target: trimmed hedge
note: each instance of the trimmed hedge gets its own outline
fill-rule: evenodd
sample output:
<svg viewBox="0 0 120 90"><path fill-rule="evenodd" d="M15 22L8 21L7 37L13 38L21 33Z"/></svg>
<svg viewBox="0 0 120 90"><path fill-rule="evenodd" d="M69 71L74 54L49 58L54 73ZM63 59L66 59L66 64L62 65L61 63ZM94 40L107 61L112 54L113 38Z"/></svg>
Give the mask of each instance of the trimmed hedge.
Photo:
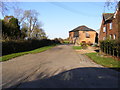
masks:
<svg viewBox="0 0 120 90"><path fill-rule="evenodd" d="M118 40L103 40L105 41L100 41L100 47L101 51L107 54L118 57L120 58L120 41Z"/></svg>
<svg viewBox="0 0 120 90"><path fill-rule="evenodd" d="M42 39L44 40L28 40L24 41L26 40L22 41L8 41L2 42L2 57L4 55L8 55L8 54L21 52L28 51L39 48L45 46L52 45L53 44L57 44L60 42L58 41L46 39Z"/></svg>

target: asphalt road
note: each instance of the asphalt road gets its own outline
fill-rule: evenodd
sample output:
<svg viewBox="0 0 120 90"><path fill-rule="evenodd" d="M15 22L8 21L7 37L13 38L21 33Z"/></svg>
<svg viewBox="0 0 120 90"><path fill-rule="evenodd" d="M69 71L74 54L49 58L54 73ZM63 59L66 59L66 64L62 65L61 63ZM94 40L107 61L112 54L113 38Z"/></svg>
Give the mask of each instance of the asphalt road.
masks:
<svg viewBox="0 0 120 90"><path fill-rule="evenodd" d="M120 78L119 80L120 73L111 69L105 68L93 62L87 57L74 51L70 45L60 45L48 50L41 53L34 54L30 54L18 57L2 63L2 84L3 88L118 88L120 84L120 82L119 84Z"/></svg>

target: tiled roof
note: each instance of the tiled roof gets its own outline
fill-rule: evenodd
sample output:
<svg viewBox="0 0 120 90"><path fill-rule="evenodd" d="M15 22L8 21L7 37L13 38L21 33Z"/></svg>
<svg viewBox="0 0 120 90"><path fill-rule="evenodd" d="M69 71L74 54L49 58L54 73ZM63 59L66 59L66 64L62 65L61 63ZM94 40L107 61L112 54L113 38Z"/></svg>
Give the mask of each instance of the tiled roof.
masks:
<svg viewBox="0 0 120 90"><path fill-rule="evenodd" d="M80 26L70 31L70 32L81 31L96 31L92 29L91 29L84 25L82 26Z"/></svg>

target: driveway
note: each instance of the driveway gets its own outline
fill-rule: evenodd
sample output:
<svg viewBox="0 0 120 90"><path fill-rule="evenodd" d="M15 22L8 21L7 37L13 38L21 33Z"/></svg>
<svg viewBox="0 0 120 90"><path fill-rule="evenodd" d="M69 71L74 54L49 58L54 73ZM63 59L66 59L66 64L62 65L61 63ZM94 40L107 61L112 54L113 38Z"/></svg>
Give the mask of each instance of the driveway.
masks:
<svg viewBox="0 0 120 90"><path fill-rule="evenodd" d="M2 63L2 84L3 88L118 88L118 87L120 83L118 83L118 76L120 76L120 73L111 69L105 68L93 62L89 58L84 55L78 53L72 49L71 45L60 45L48 50L41 53L34 54L30 54L18 57Z"/></svg>

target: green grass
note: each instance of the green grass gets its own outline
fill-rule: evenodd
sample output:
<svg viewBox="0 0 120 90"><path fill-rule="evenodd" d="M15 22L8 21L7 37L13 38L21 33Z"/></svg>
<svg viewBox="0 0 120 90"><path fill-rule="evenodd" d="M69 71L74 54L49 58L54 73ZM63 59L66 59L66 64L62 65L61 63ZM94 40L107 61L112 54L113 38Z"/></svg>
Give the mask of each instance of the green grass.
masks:
<svg viewBox="0 0 120 90"><path fill-rule="evenodd" d="M67 44L69 43L69 41L65 41L62 43Z"/></svg>
<svg viewBox="0 0 120 90"><path fill-rule="evenodd" d="M73 49L78 50L82 49L82 47L80 46L73 46Z"/></svg>
<svg viewBox="0 0 120 90"><path fill-rule="evenodd" d="M13 58L27 54L33 54L42 52L54 47L56 45L50 45L52 46L47 46L43 47L30 51L23 52L10 54L9 55L5 55L1 57L0 58L0 63L2 61L6 61Z"/></svg>
<svg viewBox="0 0 120 90"><path fill-rule="evenodd" d="M89 57L95 62L106 67L113 68L120 68L120 61L118 61L112 58L108 57L102 57L100 56L96 53L87 53L86 55Z"/></svg>

